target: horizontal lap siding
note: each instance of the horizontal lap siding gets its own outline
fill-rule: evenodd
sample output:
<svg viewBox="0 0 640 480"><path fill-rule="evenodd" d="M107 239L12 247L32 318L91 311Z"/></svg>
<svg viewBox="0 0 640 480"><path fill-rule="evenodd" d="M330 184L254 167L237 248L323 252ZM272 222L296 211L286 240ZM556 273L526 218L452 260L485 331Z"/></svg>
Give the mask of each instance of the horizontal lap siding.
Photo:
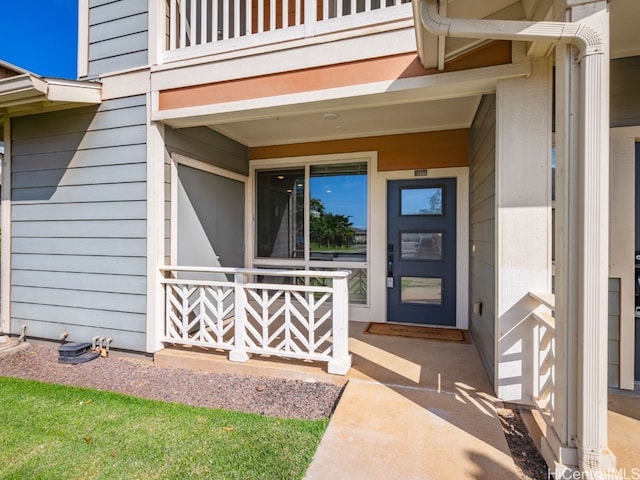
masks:
<svg viewBox="0 0 640 480"><path fill-rule="evenodd" d="M69 332L69 340L86 341L97 335L111 337L115 348L145 351L146 307L146 110L144 95L109 101L99 106L12 119L12 332L17 333L25 324L29 336L56 339L64 331Z"/></svg>
<svg viewBox="0 0 640 480"><path fill-rule="evenodd" d="M495 333L495 117L495 95L487 95L482 100L472 126L470 134L470 198L471 205L470 218L470 238L472 246L470 269L471 302L482 302L482 315L471 314L470 329L490 377L494 377Z"/></svg>
<svg viewBox="0 0 640 480"><path fill-rule="evenodd" d="M89 14L89 77L96 77L104 73L144 66L148 64L148 9L147 0L119 0L111 1L91 0Z"/></svg>
<svg viewBox="0 0 640 480"><path fill-rule="evenodd" d="M171 240L170 236L171 214L171 153L177 153L187 157L207 163L214 166L245 175L249 174L249 152L247 147L225 136L206 127L198 127L179 129L165 128L165 143L166 147L165 156L165 259L167 264L171 264Z"/></svg>
<svg viewBox="0 0 640 480"><path fill-rule="evenodd" d="M245 175L249 173L249 155L247 147L225 136L206 127L197 127L181 129L174 129L167 127L165 133L165 140L168 152L174 152L235 172Z"/></svg>
<svg viewBox="0 0 640 480"><path fill-rule="evenodd" d="M616 127L635 126L640 125L640 56L619 59L615 59L611 61L610 83L611 83L610 94L610 123L611 127Z"/></svg>

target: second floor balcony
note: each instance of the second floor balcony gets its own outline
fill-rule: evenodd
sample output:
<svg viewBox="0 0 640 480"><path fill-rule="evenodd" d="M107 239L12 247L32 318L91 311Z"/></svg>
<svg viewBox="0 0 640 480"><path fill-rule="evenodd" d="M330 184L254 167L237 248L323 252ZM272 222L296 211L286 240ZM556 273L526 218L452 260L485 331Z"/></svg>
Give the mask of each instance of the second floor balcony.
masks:
<svg viewBox="0 0 640 480"><path fill-rule="evenodd" d="M412 23L411 0L166 0L166 45L165 60L169 61L248 48L329 35L358 35L385 25L390 26L405 21Z"/></svg>

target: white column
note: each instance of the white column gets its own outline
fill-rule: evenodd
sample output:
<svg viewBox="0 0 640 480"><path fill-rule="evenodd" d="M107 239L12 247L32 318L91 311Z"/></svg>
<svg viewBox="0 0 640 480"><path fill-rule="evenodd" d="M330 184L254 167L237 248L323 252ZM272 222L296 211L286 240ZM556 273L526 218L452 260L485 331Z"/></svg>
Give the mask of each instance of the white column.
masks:
<svg viewBox="0 0 640 480"><path fill-rule="evenodd" d="M5 114L3 127L4 155L2 169L2 178L1 221L2 230L1 253L3 260L1 263L1 275L2 291L1 304L0 331L7 333L11 333L11 224L11 163L11 118Z"/></svg>
<svg viewBox="0 0 640 480"><path fill-rule="evenodd" d="M534 321L523 321L536 305L528 295L530 291L551 291L551 149L552 119L550 66L548 59L533 59L531 77L500 80L497 87L496 130L496 323L496 389L498 396L506 401L531 403L532 399L534 367Z"/></svg>
<svg viewBox="0 0 640 480"><path fill-rule="evenodd" d="M165 181L164 174L165 170L164 157L165 148L164 143L164 125L148 122L147 127L147 267L147 292L146 351L150 353L156 352L163 348L161 340L164 335L165 326L164 322L165 316L164 288L161 282L162 275L159 269L161 265L165 264L164 240L165 216ZM152 101L151 94L146 94L147 118L150 118Z"/></svg>
<svg viewBox="0 0 640 480"><path fill-rule="evenodd" d="M554 428L561 444L560 450L551 452L559 464L572 468L578 466L577 453L575 448L577 388L577 345L578 265L578 216L577 212L579 184L578 110L579 100L579 66L575 60L577 49L566 45L556 45L556 130L555 137L556 159L555 250L556 338L556 390L555 421Z"/></svg>
<svg viewBox="0 0 640 480"><path fill-rule="evenodd" d="M606 1L567 0L566 20L587 25L599 33L604 40L605 55L587 55L577 59L573 50L559 55L557 65L559 75L566 76L565 84L569 89L567 100L559 106L558 116L559 130L578 138L578 145L565 143L563 154L567 157L557 159L567 167L568 173L561 180L570 193L558 200L565 202L562 217L573 224L575 236L571 230L561 246L563 261L559 269L558 295L564 295L557 324L566 323L564 332L566 397L564 405L564 417L565 440L576 439L578 469L590 475L615 467L615 458L607 447L607 363L608 311L608 241L609 231L608 212L609 206L608 183L609 76L608 43L608 6ZM577 184L569 185L572 178ZM579 74L576 66L579 61Z"/></svg>

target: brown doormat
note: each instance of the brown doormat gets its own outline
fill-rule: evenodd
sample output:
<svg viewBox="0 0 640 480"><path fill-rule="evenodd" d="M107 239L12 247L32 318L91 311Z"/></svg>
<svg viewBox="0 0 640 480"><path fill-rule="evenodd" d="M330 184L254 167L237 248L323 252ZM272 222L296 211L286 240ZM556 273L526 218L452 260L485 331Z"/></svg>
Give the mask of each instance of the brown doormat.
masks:
<svg viewBox="0 0 640 480"><path fill-rule="evenodd" d="M457 329L407 325L388 323L379 323L371 322L365 330L365 333L406 337L427 339L463 343L470 343L470 339L467 331Z"/></svg>

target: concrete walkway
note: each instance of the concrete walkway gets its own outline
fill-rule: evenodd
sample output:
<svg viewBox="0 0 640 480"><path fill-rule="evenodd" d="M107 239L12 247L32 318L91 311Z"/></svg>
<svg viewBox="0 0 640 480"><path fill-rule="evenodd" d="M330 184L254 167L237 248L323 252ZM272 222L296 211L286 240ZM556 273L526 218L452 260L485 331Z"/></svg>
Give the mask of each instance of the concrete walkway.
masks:
<svg viewBox="0 0 640 480"><path fill-rule="evenodd" d="M351 322L350 327L349 349L353 357L353 365L346 378L327 374L325 365L273 358L266 360L255 357L243 364L229 362L224 355L203 355L189 349L167 349L156 354L155 361L159 366L168 365L230 373L271 376L309 381L325 381L341 385L348 381L342 397L306 475L307 480L343 480L478 479L497 480L518 478L495 411L496 399L491 395L493 390L474 345L367 334L362 333L367 324Z"/></svg>
<svg viewBox="0 0 640 480"><path fill-rule="evenodd" d="M363 335L354 324L351 331L350 348L354 355L354 363L345 391L306 475L306 480L345 479L514 479L518 477L496 414L491 388L474 346L424 340Z"/></svg>

